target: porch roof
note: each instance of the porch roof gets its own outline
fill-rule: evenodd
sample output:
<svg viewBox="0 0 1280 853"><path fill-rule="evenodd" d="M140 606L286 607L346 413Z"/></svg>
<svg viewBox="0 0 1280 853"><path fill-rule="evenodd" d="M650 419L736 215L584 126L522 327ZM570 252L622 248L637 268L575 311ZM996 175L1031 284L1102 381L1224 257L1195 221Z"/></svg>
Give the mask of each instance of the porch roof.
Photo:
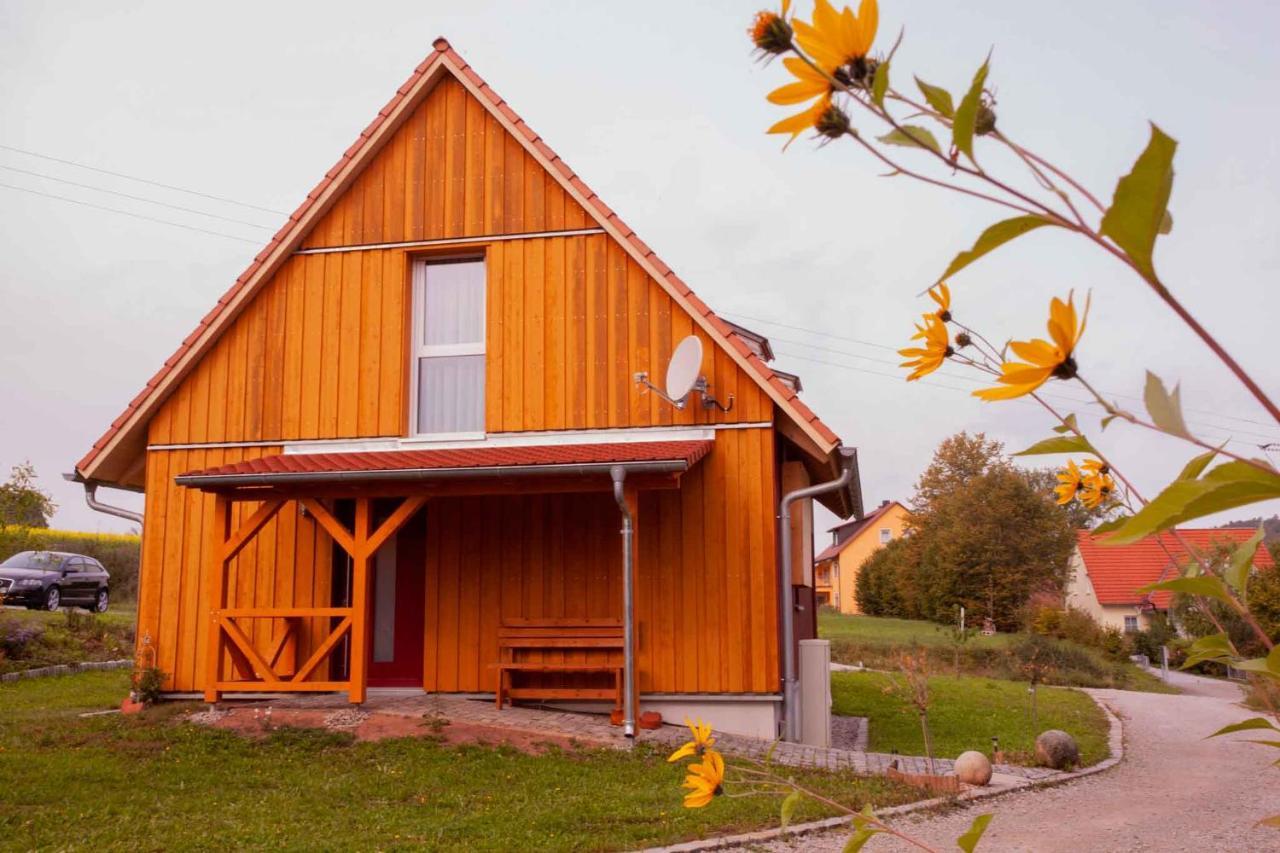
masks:
<svg viewBox="0 0 1280 853"><path fill-rule="evenodd" d="M679 473L688 470L709 452L715 442L711 439L644 442L571 444L524 446L486 446L442 449L278 454L186 473L175 478L180 485L209 489L242 486L365 481L454 479L522 475L569 475L607 474L612 466L621 465L634 472Z"/></svg>

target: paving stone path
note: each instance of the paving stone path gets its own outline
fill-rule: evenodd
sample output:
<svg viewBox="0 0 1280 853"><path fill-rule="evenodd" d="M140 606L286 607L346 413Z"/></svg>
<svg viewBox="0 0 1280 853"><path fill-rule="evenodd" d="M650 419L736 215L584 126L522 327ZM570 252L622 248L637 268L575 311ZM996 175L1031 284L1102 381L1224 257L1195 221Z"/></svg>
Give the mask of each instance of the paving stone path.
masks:
<svg viewBox="0 0 1280 853"><path fill-rule="evenodd" d="M1207 740L1205 736L1222 726L1256 715L1239 705L1241 691L1232 683L1173 673L1171 679L1185 690L1183 696L1112 690L1089 690L1124 718L1125 759L1111 770L1060 786L1023 790L940 813L903 816L894 825L939 850L955 850L954 841L978 814L995 813L979 849L983 853L1083 851L1205 851L1224 853L1280 850L1280 830L1254 827L1257 820L1280 812L1280 772L1270 766L1276 751L1246 742L1249 732ZM846 829L762 847L775 853L840 851L849 837ZM872 853L912 849L890 837L875 837L864 849Z"/></svg>

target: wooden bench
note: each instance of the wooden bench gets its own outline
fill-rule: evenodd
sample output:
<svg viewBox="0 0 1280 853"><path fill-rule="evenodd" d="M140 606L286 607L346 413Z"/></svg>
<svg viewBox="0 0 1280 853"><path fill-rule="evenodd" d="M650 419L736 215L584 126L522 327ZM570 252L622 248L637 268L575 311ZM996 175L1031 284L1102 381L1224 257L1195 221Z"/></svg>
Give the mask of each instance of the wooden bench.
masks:
<svg viewBox="0 0 1280 853"><path fill-rule="evenodd" d="M623 664L605 661L587 663L528 660L529 655L550 652L594 652L601 656L623 650L623 628L621 620L605 618L567 618L515 619L503 619L499 629L498 640L500 659L494 666L498 669L497 706L500 710L511 699L613 699L618 710L623 706ZM532 687L513 684L513 676L520 674L612 674L613 687Z"/></svg>

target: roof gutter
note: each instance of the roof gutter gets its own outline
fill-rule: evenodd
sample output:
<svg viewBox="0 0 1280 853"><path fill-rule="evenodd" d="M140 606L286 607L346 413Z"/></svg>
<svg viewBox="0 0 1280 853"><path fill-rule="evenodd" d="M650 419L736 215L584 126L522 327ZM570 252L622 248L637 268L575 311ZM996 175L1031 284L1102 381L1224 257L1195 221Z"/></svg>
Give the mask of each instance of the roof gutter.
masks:
<svg viewBox="0 0 1280 853"><path fill-rule="evenodd" d="M92 481L82 480L77 474L63 474L64 479L70 482L82 482L85 492L86 504L95 511L134 522L138 525L142 525L144 517L141 513L103 503L96 498L96 491L99 484Z"/></svg>
<svg viewBox="0 0 1280 853"><path fill-rule="evenodd" d="M782 621L783 657L783 740L795 742L798 738L798 705L795 646L794 641L794 615L795 607L792 579L791 505L797 501L843 489L853 480L856 467L856 449L841 446L837 450L840 463L840 474L836 479L793 491L783 496L779 510L779 538L781 550L778 584Z"/></svg>
<svg viewBox="0 0 1280 853"><path fill-rule="evenodd" d="M690 463L683 459L620 463L616 462L495 466L460 468L427 468L351 471L254 473L250 474L194 474L177 476L174 481L180 485L208 489L239 486L327 483L419 481L514 477L542 475L575 476L610 475L619 464L631 473L681 473L688 470Z"/></svg>

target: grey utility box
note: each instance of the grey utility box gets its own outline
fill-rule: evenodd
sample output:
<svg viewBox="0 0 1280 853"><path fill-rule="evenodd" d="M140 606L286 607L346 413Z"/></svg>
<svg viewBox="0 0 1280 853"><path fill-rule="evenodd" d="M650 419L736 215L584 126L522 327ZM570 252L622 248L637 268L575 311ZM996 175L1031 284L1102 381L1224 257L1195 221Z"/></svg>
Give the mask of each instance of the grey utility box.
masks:
<svg viewBox="0 0 1280 853"><path fill-rule="evenodd" d="M813 639L799 641L800 741L804 744L821 747L829 747L831 743L830 645L828 640Z"/></svg>

